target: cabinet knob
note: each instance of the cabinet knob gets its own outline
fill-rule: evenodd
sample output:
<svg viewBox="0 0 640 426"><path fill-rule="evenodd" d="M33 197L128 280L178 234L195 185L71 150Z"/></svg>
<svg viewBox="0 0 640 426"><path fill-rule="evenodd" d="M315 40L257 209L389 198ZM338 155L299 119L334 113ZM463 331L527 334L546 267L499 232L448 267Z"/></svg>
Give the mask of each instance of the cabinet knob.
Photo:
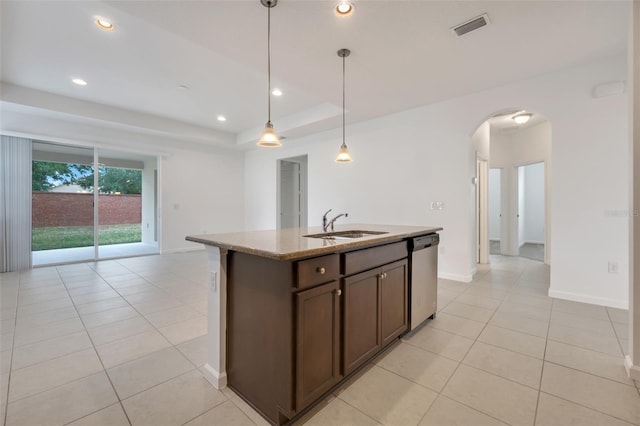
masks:
<svg viewBox="0 0 640 426"><path fill-rule="evenodd" d="M321 274L325 274L326 271L324 267L319 267L315 270Z"/></svg>
<svg viewBox="0 0 640 426"><path fill-rule="evenodd" d="M340 289L336 289L338 290L334 290L334 294L338 296L341 296L342 292L342 290Z"/></svg>

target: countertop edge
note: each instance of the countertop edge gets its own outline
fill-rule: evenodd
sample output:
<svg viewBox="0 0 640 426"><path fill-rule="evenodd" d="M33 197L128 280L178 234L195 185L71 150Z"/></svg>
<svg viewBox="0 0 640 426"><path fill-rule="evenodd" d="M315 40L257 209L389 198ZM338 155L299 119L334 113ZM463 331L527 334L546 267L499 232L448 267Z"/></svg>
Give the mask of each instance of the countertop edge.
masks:
<svg viewBox="0 0 640 426"><path fill-rule="evenodd" d="M388 235L376 235L360 238L354 241L345 240L335 241L333 245L299 250L290 252L274 252L252 247L248 247L208 238L205 235L201 236L187 236L185 240L206 245L218 247L222 249L255 255L276 260L294 260L306 258L324 254L340 252L351 249L354 249L377 245L383 243L398 241L416 236L442 231L443 227L425 227L418 230L406 232L395 232Z"/></svg>

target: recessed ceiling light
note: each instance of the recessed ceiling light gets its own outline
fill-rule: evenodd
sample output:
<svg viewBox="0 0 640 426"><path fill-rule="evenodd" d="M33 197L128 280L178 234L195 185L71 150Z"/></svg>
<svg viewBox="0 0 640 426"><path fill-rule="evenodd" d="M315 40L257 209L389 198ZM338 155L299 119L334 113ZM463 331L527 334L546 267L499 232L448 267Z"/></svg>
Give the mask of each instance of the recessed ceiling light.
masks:
<svg viewBox="0 0 640 426"><path fill-rule="evenodd" d="M223 115L218 115L217 118L217 120L221 122L224 122L228 119Z"/></svg>
<svg viewBox="0 0 640 426"><path fill-rule="evenodd" d="M344 17L349 15L353 12L354 8L353 4L350 1L346 0L342 0L336 5L335 12L338 16Z"/></svg>
<svg viewBox="0 0 640 426"><path fill-rule="evenodd" d="M98 27L103 30L108 31L112 31L115 27L113 23L107 20L99 18L95 22Z"/></svg>
<svg viewBox="0 0 640 426"><path fill-rule="evenodd" d="M516 115L515 115L511 118L518 124L522 124L527 123L532 116L532 114L530 113L521 113Z"/></svg>
<svg viewBox="0 0 640 426"><path fill-rule="evenodd" d="M72 79L72 82L76 84L76 85L85 86L87 85L87 82L84 80L79 78L76 78Z"/></svg>
<svg viewBox="0 0 640 426"><path fill-rule="evenodd" d="M282 96L283 92L278 88L274 88L272 91L272 95L277 96Z"/></svg>

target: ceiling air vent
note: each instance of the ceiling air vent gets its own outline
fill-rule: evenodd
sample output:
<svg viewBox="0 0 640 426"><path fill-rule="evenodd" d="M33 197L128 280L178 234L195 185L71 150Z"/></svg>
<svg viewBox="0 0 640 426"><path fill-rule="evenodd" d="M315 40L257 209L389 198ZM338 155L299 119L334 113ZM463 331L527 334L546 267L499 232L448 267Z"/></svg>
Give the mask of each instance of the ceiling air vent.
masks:
<svg viewBox="0 0 640 426"><path fill-rule="evenodd" d="M466 22L451 28L454 33L458 36L461 36L490 24L489 18L487 14L482 15L474 18Z"/></svg>

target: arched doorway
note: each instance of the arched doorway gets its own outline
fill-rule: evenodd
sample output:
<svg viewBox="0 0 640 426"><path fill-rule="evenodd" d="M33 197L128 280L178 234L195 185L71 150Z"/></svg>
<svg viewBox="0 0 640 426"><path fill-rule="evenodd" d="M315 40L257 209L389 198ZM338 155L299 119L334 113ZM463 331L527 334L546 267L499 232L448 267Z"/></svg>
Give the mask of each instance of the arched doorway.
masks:
<svg viewBox="0 0 640 426"><path fill-rule="evenodd" d="M496 112L483 122L471 136L472 147L475 152L476 174L474 179L475 193L475 230L473 234L477 263L489 263L490 254L527 257L550 265L550 227L551 125L548 119L541 114L523 109L510 109Z"/></svg>

